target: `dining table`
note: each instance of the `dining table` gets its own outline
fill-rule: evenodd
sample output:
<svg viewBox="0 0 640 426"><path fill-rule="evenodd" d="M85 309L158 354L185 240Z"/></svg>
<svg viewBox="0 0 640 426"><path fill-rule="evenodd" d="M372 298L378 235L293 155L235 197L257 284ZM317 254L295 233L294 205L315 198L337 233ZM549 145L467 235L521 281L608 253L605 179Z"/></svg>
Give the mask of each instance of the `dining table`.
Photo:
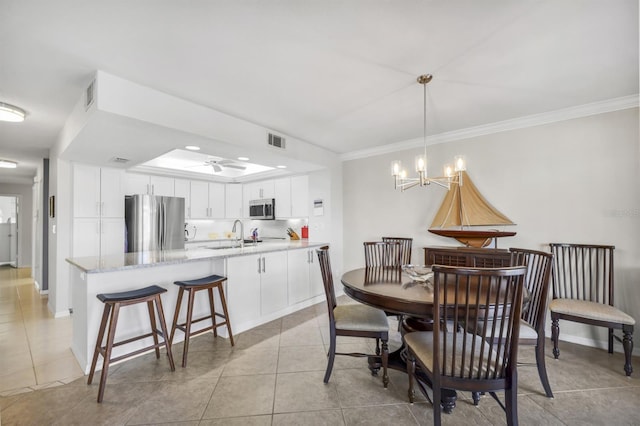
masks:
<svg viewBox="0 0 640 426"><path fill-rule="evenodd" d="M434 303L433 274L429 274L429 269L419 279L413 278L400 267L383 267L378 266L360 268L348 271L342 275L341 280L346 294L353 299L364 304L380 309L390 314L398 314L401 322L400 331L403 337L406 333L416 331L431 331L433 327L433 313ZM407 353L403 338L401 347L389 354L388 363L388 368L407 372ZM444 412L451 413L456 404L457 394L454 389L442 389L441 402ZM429 399L427 388L431 388L431 383L427 375L416 366L416 379L418 386L424 395ZM369 360L369 367L373 371L382 364L379 355L370 355ZM530 295L524 287L523 292L523 312L528 308ZM453 286L454 282L446 285Z"/></svg>
<svg viewBox="0 0 640 426"><path fill-rule="evenodd" d="M432 317L434 298L432 280L428 278L424 281L416 281L398 267L366 267L348 271L342 275L341 280L346 294L353 299L364 304L380 309L388 313L399 315L401 322L400 330L402 335L414 331L430 331L432 327ZM406 372L406 349L403 338L401 347L389 354L388 363L388 368ZM457 395L455 390L443 389L441 400L443 411L450 413L456 405ZM424 395L428 398L426 387L431 387L430 381L426 375L417 369L416 374L417 383ZM380 366L380 357L373 355L368 358L370 366Z"/></svg>

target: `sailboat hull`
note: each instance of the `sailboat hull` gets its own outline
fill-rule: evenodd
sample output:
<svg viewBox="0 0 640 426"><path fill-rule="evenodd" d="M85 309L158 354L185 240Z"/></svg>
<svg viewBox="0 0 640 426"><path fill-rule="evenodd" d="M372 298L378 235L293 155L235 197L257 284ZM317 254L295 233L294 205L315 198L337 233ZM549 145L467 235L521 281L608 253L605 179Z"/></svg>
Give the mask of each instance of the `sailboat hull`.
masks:
<svg viewBox="0 0 640 426"><path fill-rule="evenodd" d="M454 238L465 245L473 247L484 247L490 244L491 240L495 238L515 236L517 232L509 231L487 230L476 230L454 229L444 229L432 228L428 231L441 236Z"/></svg>

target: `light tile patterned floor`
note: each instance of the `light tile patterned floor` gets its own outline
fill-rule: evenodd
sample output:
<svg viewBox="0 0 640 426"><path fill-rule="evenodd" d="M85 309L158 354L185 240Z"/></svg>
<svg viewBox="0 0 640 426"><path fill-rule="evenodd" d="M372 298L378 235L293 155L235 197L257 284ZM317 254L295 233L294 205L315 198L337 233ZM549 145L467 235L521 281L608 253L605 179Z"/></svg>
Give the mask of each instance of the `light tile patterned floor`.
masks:
<svg viewBox="0 0 640 426"><path fill-rule="evenodd" d="M422 399L413 405L406 403L406 374L391 370L389 389L382 388L381 378L369 375L365 359L338 357L329 385L322 382L326 361L328 323L325 305L320 304L238 335L234 348L224 339L207 334L191 340L188 368L180 368L181 344L174 345L177 369L172 373L164 356L159 360L149 354L111 367L103 404L96 404L97 380L89 387L70 350L71 326L69 318L53 319L46 306L46 299L35 292L28 270L0 268L0 422L3 426L16 424L35 425L107 424L112 425L163 424L201 425L432 425L432 406ZM593 424L625 425L640 424L640 382L638 375L627 379L622 372L623 358L621 354L608 355L604 351L562 342L560 361L547 358L550 381L556 398L548 399L544 396L535 367L519 367L519 391L518 404L520 424L576 425ZM504 412L490 397L483 397L479 407L473 407L469 395L461 394L453 414L443 416L444 425L492 425L505 423ZM371 343L353 338L345 338L339 342L339 351L372 350ZM522 361L534 361L533 348L521 348ZM392 349L399 346L399 335L393 334ZM636 357L633 364L640 370L640 360Z"/></svg>

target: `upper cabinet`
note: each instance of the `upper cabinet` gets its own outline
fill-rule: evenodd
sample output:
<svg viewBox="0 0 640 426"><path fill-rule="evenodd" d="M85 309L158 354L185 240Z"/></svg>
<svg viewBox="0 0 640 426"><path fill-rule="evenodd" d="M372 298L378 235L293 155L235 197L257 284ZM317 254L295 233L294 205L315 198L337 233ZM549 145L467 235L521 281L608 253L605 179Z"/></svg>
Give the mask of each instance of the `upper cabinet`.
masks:
<svg viewBox="0 0 640 426"><path fill-rule="evenodd" d="M276 218L279 219L291 218L291 179L289 178L274 179L274 197L276 201L275 210Z"/></svg>
<svg viewBox="0 0 640 426"><path fill-rule="evenodd" d="M308 204L309 206L308 193L308 177L306 176L297 176L289 178L283 178L274 180L274 187L276 203L275 211L277 219L307 217L309 213Z"/></svg>
<svg viewBox="0 0 640 426"><path fill-rule="evenodd" d="M225 218L230 219L238 219L243 217L243 210L242 206L243 196L243 189L241 184L225 184Z"/></svg>
<svg viewBox="0 0 640 426"><path fill-rule="evenodd" d="M243 185L243 195L244 217L249 218L249 201L254 199L271 198L275 198L275 209L276 219L281 219L305 217L309 216L309 206L308 175L296 176L249 183Z"/></svg>
<svg viewBox="0 0 640 426"><path fill-rule="evenodd" d="M305 217L309 216L309 204L310 206L308 183L308 175L303 175L301 176L296 176L291 178L291 217Z"/></svg>
<svg viewBox="0 0 640 426"><path fill-rule="evenodd" d="M102 168L80 164L75 164L73 171L73 217L97 218L102 217L120 218L124 217L124 198L122 188L122 183L123 171L116 169Z"/></svg>
<svg viewBox="0 0 640 426"><path fill-rule="evenodd" d="M205 219L218 219L225 218L225 185L221 183L197 181L191 181L191 199L190 218Z"/></svg>
<svg viewBox="0 0 640 426"><path fill-rule="evenodd" d="M190 186L191 182L189 180L181 179L175 179L174 187L175 189L175 196L180 197L185 199L185 219L191 218L190 212L191 198L191 190Z"/></svg>
<svg viewBox="0 0 640 426"><path fill-rule="evenodd" d="M132 173L126 173L124 182L125 194L127 195L140 194L145 194L163 196L175 196L174 182L174 178L159 176L154 176Z"/></svg>

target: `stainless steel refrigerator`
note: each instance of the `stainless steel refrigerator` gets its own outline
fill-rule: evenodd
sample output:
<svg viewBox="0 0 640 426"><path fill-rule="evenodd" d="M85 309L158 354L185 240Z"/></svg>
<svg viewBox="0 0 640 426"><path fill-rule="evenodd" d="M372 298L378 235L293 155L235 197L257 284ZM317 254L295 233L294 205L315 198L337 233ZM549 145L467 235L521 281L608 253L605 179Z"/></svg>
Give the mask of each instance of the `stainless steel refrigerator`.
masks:
<svg viewBox="0 0 640 426"><path fill-rule="evenodd" d="M134 252L160 250L184 249L185 233L184 198L148 195L131 195L125 197L125 219L127 235L126 252Z"/></svg>

